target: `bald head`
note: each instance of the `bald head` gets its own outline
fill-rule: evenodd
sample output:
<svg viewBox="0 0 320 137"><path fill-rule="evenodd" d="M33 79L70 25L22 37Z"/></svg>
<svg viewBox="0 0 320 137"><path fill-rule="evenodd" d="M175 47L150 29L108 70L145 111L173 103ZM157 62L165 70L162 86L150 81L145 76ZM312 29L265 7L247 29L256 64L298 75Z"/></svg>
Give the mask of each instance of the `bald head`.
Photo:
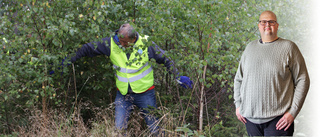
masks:
<svg viewBox="0 0 320 137"><path fill-rule="evenodd" d="M271 11L265 11L261 13L260 16L259 20L261 20L265 18L270 18L276 21L277 21L277 19L276 14Z"/></svg>
<svg viewBox="0 0 320 137"><path fill-rule="evenodd" d="M279 24L277 22L277 18L275 14L271 11L265 11L260 14L259 23L258 25L261 36L262 41L265 42L270 42L276 40L278 38L277 33Z"/></svg>

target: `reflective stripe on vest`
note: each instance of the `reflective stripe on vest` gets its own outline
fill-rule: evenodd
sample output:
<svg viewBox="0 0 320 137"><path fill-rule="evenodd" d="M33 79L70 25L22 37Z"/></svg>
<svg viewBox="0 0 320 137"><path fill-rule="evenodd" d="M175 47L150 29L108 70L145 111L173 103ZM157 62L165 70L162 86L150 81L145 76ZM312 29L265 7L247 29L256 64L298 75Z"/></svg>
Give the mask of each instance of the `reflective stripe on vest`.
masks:
<svg viewBox="0 0 320 137"><path fill-rule="evenodd" d="M152 67L150 66L151 67L140 74L133 77L129 78L122 77L116 74L116 78L117 77L119 81L124 82L133 82L138 80L144 77L149 74L152 70Z"/></svg>
<svg viewBox="0 0 320 137"><path fill-rule="evenodd" d="M145 67L148 66L148 62L146 62L144 66L140 67L138 70L130 69L122 68L116 65L113 65L114 69L118 70L117 69L119 68L121 69L117 71L124 73L135 73L139 71Z"/></svg>
<svg viewBox="0 0 320 137"><path fill-rule="evenodd" d="M128 93L129 85L134 93L142 93L149 89L154 83L153 68L152 70L151 63L149 63L148 48L147 49L142 41L143 37L139 37L136 42L131 53L130 52L130 56L128 59L127 53L124 52L111 37L110 46L110 59L116 71L115 72L116 85L122 95L126 95ZM132 64L128 65L129 62L132 62Z"/></svg>

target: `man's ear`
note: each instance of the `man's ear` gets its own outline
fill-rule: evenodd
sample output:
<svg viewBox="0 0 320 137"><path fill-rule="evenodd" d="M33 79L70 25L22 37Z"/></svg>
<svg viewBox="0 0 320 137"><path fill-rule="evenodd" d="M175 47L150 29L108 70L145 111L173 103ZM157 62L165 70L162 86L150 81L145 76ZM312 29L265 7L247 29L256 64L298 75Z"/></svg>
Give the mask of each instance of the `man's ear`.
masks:
<svg viewBox="0 0 320 137"><path fill-rule="evenodd" d="M132 43L134 43L137 39L136 35L134 39L132 39Z"/></svg>
<svg viewBox="0 0 320 137"><path fill-rule="evenodd" d="M132 40L131 38L132 44L135 40L136 42L137 37L135 36Z"/></svg>

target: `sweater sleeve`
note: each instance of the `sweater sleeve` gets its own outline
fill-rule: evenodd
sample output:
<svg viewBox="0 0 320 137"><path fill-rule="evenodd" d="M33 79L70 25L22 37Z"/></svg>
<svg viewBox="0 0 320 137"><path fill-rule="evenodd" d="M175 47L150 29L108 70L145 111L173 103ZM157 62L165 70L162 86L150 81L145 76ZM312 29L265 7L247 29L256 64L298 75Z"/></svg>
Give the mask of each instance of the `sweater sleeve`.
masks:
<svg viewBox="0 0 320 137"><path fill-rule="evenodd" d="M237 71L235 76L234 83L234 103L237 109L238 107L239 109L241 102L241 97L240 90L243 78L242 63L242 58L239 63Z"/></svg>
<svg viewBox="0 0 320 137"><path fill-rule="evenodd" d="M174 67L174 62L168 58L164 56L165 51L163 50L157 45L153 42L152 42L154 46L149 46L148 49L149 60L153 59L152 58L156 60L156 62L160 64L164 64L165 66L169 72L169 73L178 74L178 70L175 68Z"/></svg>
<svg viewBox="0 0 320 137"><path fill-rule="evenodd" d="M110 37L108 37L101 40L103 41L100 42L95 42L89 43L82 45L82 47L77 50L76 55L71 58L71 61L74 62L82 57L89 56L87 57L92 57L100 55L107 55L109 58L110 54Z"/></svg>
<svg viewBox="0 0 320 137"><path fill-rule="evenodd" d="M304 59L301 53L298 48L294 43L293 45L293 49L291 54L291 58L289 66L292 76L295 88L294 89L294 95L291 107L289 111L290 114L294 117L296 117L300 111L302 107L304 102L310 85L310 81L306 66Z"/></svg>

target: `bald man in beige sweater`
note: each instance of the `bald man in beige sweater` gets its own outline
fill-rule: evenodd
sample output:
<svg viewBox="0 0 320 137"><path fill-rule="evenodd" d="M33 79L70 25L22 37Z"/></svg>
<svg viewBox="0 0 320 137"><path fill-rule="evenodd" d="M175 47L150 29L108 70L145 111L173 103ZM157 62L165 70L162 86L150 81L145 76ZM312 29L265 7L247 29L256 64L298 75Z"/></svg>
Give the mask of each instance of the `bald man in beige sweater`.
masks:
<svg viewBox="0 0 320 137"><path fill-rule="evenodd" d="M296 44L289 40L284 39L277 37L278 24L276 15L271 11L263 11L260 16L258 25L261 37L261 39L253 41L248 44L242 55L234 81L234 101L236 108L236 114L238 119L245 124L249 136L292 136L294 131L294 120L301 109L309 88L310 82L304 59Z"/></svg>

